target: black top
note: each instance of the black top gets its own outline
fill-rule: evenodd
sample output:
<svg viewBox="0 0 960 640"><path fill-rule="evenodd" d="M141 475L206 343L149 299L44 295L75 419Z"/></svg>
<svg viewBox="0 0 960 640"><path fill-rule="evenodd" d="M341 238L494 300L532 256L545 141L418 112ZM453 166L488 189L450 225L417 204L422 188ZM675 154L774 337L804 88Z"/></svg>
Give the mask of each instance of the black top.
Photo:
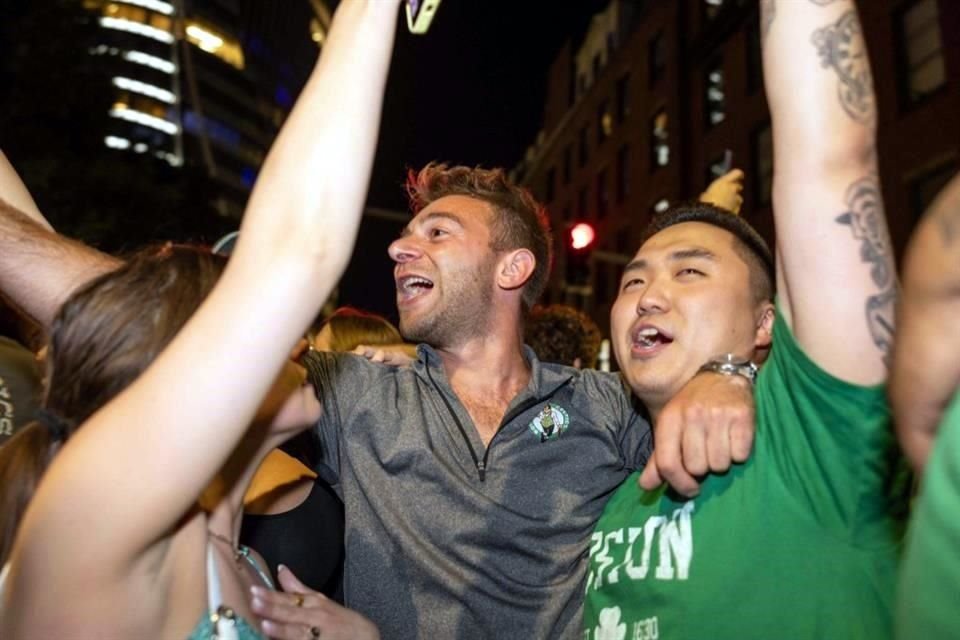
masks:
<svg viewBox="0 0 960 640"><path fill-rule="evenodd" d="M342 601L342 585L344 550L344 517L343 504L328 484L319 478L314 481L313 488L303 503L291 510L280 514L268 515L244 514L239 542L258 551L264 557L276 584L278 564L285 564L307 586L337 601Z"/></svg>

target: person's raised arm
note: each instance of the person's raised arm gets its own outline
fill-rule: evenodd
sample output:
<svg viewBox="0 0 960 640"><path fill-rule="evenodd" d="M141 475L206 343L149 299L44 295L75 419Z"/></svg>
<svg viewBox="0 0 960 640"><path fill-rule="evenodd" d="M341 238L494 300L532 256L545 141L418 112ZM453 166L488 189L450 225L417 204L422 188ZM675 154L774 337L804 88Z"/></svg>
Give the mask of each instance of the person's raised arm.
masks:
<svg viewBox="0 0 960 640"><path fill-rule="evenodd" d="M960 333L957 329L957 319L960 315L960 174L941 193L928 211L910 243L905 260L903 289L897 312L898 332L891 375L889 392L899 438L904 451L916 469L922 469L933 443L943 412L960 384Z"/></svg>
<svg viewBox="0 0 960 640"><path fill-rule="evenodd" d="M56 567L66 576L79 567L116 580L130 574L137 561L186 513L235 448L287 358L290 348L301 337L339 278L350 257L365 200L395 28L398 1L345 0L339 5L323 54L272 149L249 202L236 249L218 285L178 335L141 377L91 418L66 445L43 480L23 524L20 539L34 554L22 553L24 562Z"/></svg>
<svg viewBox="0 0 960 640"><path fill-rule="evenodd" d="M779 304L801 347L823 370L853 383L872 384L885 380L892 339L896 278L877 172L875 138L877 115L868 55L855 5L851 0L762 0L764 82L771 113L774 149L773 209L777 240L777 283Z"/></svg>
<svg viewBox="0 0 960 640"><path fill-rule="evenodd" d="M57 311L75 289L102 274L120 266L121 261L88 246L55 233L41 216L39 221L15 205L35 206L24 189L28 203L16 196L16 189L7 190L10 174L4 172L5 159L0 159L0 181L3 191L0 195L0 289L12 302L45 328L49 327Z"/></svg>

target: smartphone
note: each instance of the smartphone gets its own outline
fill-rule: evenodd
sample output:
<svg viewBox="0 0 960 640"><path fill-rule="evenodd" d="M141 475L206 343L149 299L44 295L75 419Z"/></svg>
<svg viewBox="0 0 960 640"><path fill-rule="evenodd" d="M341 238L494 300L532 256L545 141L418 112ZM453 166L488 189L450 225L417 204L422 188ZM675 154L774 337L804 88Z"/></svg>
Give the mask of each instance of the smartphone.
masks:
<svg viewBox="0 0 960 640"><path fill-rule="evenodd" d="M410 33L417 34L425 34L428 30L437 9L442 0L406 0L406 13L408 29Z"/></svg>

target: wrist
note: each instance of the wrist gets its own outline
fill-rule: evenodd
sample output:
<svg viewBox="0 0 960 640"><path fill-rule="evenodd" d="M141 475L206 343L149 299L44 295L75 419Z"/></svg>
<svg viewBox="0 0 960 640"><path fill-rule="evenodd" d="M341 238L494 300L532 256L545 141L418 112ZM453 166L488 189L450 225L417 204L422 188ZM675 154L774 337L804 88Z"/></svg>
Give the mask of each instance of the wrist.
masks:
<svg viewBox="0 0 960 640"><path fill-rule="evenodd" d="M725 353L710 359L698 370L697 374L710 373L726 376L752 387L755 383L758 371L758 366L748 358L744 358L731 353Z"/></svg>

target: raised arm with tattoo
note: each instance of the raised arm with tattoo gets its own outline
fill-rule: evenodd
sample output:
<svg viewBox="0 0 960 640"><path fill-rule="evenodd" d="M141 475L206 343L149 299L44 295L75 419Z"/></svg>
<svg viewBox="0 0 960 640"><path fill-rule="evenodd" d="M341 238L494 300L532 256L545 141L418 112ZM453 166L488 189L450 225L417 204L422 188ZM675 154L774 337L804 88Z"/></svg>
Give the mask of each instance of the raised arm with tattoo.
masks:
<svg viewBox="0 0 960 640"><path fill-rule="evenodd" d="M960 334L956 326L960 311L960 177L955 177L933 204L910 243L904 267L903 295L898 308L898 333L890 385L890 395L901 445L916 469L922 469L928 456L944 411L960 383Z"/></svg>
<svg viewBox="0 0 960 640"><path fill-rule="evenodd" d="M877 174L875 139L876 105L867 50L854 3L848 0L766 0L763 4L765 84L772 117L774 157L773 209L777 231L777 280L780 307L803 349L824 369L838 377L861 385L884 381L892 342L894 301L897 285Z"/></svg>

